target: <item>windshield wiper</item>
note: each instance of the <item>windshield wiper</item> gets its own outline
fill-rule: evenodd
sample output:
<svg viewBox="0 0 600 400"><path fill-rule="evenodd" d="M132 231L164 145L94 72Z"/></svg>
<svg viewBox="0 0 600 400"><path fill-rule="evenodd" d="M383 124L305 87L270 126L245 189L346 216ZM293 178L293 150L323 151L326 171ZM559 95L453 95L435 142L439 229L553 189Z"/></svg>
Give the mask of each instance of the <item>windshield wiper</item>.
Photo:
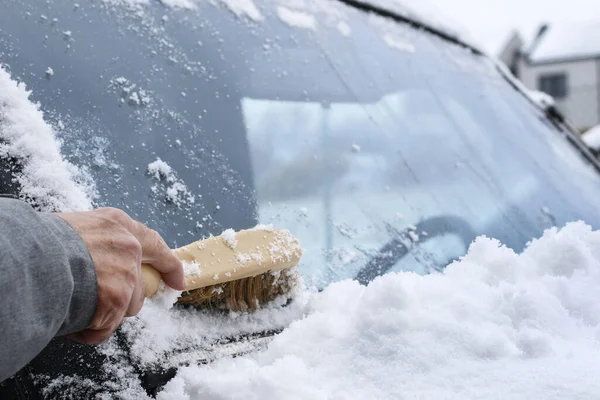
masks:
<svg viewBox="0 0 600 400"><path fill-rule="evenodd" d="M466 48L478 55L483 55L483 53L478 49L461 40L456 36L442 30L429 25L423 21L413 19L408 16L401 15L393 11L361 0L335 0L362 11L375 14L382 17L389 18L397 22L400 22L408 24L417 29L422 30L440 37L448 41Z"/></svg>

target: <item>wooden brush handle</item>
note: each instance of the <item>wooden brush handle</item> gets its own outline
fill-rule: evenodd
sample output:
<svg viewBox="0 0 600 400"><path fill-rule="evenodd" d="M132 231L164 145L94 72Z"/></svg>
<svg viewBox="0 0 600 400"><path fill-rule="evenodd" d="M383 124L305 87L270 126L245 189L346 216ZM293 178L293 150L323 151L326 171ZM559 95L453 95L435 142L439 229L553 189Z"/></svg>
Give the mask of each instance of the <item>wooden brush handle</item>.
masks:
<svg viewBox="0 0 600 400"><path fill-rule="evenodd" d="M187 291L259 275L269 271L275 271L290 268L298 264L302 251L299 241L286 230L266 229L252 229L241 231L230 235L226 234L198 241L173 250L177 257L187 264L185 278ZM151 297L158 291L161 279L160 274L151 265L143 264L142 269L146 297Z"/></svg>
<svg viewBox="0 0 600 400"><path fill-rule="evenodd" d="M148 298L152 297L158 290L162 279L160 273L149 264L142 264L142 276L144 283L145 297Z"/></svg>

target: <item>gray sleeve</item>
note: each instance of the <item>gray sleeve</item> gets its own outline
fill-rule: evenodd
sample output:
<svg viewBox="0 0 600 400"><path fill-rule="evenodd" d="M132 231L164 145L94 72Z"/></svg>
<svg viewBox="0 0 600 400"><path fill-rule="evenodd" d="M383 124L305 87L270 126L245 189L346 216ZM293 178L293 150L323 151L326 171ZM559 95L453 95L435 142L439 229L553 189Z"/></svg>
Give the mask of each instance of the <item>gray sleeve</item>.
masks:
<svg viewBox="0 0 600 400"><path fill-rule="evenodd" d="M97 306L97 286L94 265L88 250L78 233L62 219L52 214L36 212L29 204L16 200L0 198L0 324L2 336L0 343L0 382L6 379L23 367L40 352L54 336L76 332L85 329L89 324Z"/></svg>

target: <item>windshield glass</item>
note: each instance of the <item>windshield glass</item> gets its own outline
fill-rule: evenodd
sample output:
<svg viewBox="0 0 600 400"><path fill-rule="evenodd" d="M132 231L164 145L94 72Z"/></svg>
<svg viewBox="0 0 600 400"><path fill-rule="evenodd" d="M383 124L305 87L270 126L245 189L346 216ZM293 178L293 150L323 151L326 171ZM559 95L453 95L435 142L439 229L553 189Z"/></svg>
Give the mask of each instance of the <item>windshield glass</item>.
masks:
<svg viewBox="0 0 600 400"><path fill-rule="evenodd" d="M229 228L241 229L264 223L288 229L299 238L306 252L300 266L307 283L320 289L332 281L355 278L364 283L388 271L408 270L423 273L439 269L463 254L476 235L494 237L517 251L547 228L580 219L597 228L600 216L594 200L600 198L600 184L597 173L546 116L508 83L489 60L414 27L358 11L336 2L220 2L184 9L124 2L92 2L74 6L70 2L56 1L42 5L9 2L3 6L19 10L0 14L0 27L10 27L11 36L0 30L0 60L18 80L25 81L63 141L63 151L71 163L86 168L93 177L98 194L95 205L120 207L160 232L174 248ZM44 44L29 47L27 41Z"/></svg>

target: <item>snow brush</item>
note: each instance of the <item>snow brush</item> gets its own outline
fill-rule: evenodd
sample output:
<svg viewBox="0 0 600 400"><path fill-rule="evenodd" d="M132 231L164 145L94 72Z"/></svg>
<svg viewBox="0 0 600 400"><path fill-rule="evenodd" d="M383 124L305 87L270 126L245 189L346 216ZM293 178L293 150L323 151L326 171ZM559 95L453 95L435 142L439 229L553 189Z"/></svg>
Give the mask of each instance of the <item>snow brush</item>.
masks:
<svg viewBox="0 0 600 400"><path fill-rule="evenodd" d="M280 296L291 292L297 281L297 275L289 270L298 264L302 253L300 243L289 231L258 227L237 232L230 229L218 236L200 240L174 250L175 255L184 263L185 281L185 289L177 300L178 304L186 304L198 307L210 307L237 311L254 310ZM152 298L164 285L159 272L149 265L141 264L146 298Z"/></svg>

